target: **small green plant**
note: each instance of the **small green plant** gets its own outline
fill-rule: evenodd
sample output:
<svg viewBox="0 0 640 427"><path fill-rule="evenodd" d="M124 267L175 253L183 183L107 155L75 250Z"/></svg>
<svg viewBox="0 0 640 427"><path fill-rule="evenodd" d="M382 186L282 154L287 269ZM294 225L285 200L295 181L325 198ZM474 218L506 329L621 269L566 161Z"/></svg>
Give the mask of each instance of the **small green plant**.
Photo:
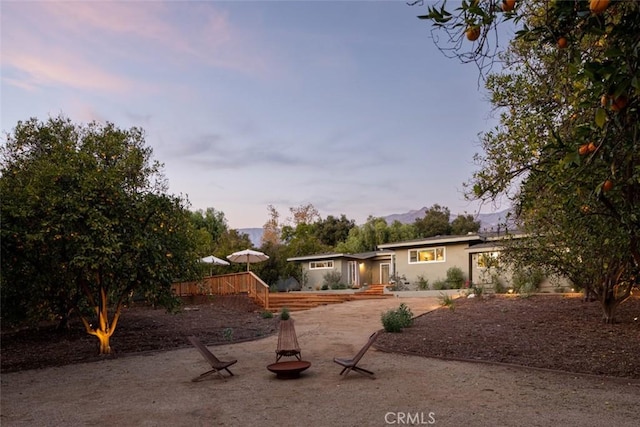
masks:
<svg viewBox="0 0 640 427"><path fill-rule="evenodd" d="M287 307L283 307L281 310L280 315L280 319L283 320L288 320L290 317L290 313L288 308Z"/></svg>
<svg viewBox="0 0 640 427"><path fill-rule="evenodd" d="M473 295L478 298L481 297L484 293L484 287L481 285L474 284L471 289Z"/></svg>
<svg viewBox="0 0 640 427"><path fill-rule="evenodd" d="M394 333L399 332L404 328L411 326L413 323L413 314L409 307L402 303L398 308L389 310L381 315L381 320L385 331Z"/></svg>
<svg viewBox="0 0 640 427"><path fill-rule="evenodd" d="M329 288L330 287L326 284L323 284L321 288L321 290L328 290Z"/></svg>
<svg viewBox="0 0 640 427"><path fill-rule="evenodd" d="M403 303L402 302L397 310L397 311L399 315L403 321L403 327L408 327L412 325L413 323L413 314L410 308Z"/></svg>
<svg viewBox="0 0 640 427"><path fill-rule="evenodd" d="M417 277L418 289L421 290L428 290L429 288L429 280L427 279L422 275L418 275Z"/></svg>
<svg viewBox="0 0 640 427"><path fill-rule="evenodd" d="M223 331L223 338L227 341L232 341L233 339L233 329L231 328L225 328Z"/></svg>
<svg viewBox="0 0 640 427"><path fill-rule="evenodd" d="M442 279L437 279L433 284L432 289L437 290L444 290L449 288L448 285L447 281Z"/></svg>
<svg viewBox="0 0 640 427"><path fill-rule="evenodd" d="M466 279L464 274L461 268L457 267L452 267L447 270L446 275L446 281L449 285L450 288L455 289L460 289L464 284Z"/></svg>
<svg viewBox="0 0 640 427"><path fill-rule="evenodd" d="M400 314L395 310L389 310L381 315L381 320L384 328L386 332L396 333L402 331L403 326L403 320Z"/></svg>
<svg viewBox="0 0 640 427"><path fill-rule="evenodd" d="M449 295L443 293L442 292L438 298L442 307L447 307L452 311L456 310L455 309L454 303L454 299Z"/></svg>
<svg viewBox="0 0 640 427"><path fill-rule="evenodd" d="M504 294L508 291L504 283L504 280L497 275L492 275L492 280L495 294Z"/></svg>
<svg viewBox="0 0 640 427"><path fill-rule="evenodd" d="M267 310L263 310L261 313L261 317L265 319L271 318L275 317L274 316L272 312Z"/></svg>
<svg viewBox="0 0 640 427"><path fill-rule="evenodd" d="M342 285L342 276L340 272L336 271L331 271L323 275L323 283L322 288L323 290L331 288L332 289L339 289L335 287Z"/></svg>
<svg viewBox="0 0 640 427"><path fill-rule="evenodd" d="M522 296L528 296L533 293L537 292L545 278L544 274L541 270L534 268L523 270L517 271L513 276L513 285L514 291Z"/></svg>

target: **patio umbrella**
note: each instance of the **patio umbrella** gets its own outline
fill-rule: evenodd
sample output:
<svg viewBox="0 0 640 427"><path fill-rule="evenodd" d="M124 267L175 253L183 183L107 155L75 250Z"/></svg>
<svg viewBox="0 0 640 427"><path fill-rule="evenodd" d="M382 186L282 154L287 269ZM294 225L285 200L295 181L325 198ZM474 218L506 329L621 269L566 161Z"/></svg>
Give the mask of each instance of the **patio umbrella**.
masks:
<svg viewBox="0 0 640 427"><path fill-rule="evenodd" d="M218 258L214 256L206 256L208 257L201 258L200 261L201 262L209 264L220 265L230 265L230 263L222 259Z"/></svg>
<svg viewBox="0 0 640 427"><path fill-rule="evenodd" d="M261 252L249 249L235 252L227 256L230 261L238 263L247 263L247 271L249 271L249 267L251 263L257 263L265 261L270 257Z"/></svg>

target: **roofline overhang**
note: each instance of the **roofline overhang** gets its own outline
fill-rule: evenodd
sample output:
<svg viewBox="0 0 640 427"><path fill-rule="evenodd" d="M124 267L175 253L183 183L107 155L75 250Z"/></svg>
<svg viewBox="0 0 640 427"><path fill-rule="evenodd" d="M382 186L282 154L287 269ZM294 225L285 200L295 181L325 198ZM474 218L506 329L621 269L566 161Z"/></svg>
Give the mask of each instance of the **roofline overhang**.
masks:
<svg viewBox="0 0 640 427"><path fill-rule="evenodd" d="M389 243L378 245L379 249L403 248L425 246L428 245L430 246L449 243L460 243L478 240L483 241L486 238L478 234L470 234L472 235L452 236L439 236L431 238L401 242Z"/></svg>

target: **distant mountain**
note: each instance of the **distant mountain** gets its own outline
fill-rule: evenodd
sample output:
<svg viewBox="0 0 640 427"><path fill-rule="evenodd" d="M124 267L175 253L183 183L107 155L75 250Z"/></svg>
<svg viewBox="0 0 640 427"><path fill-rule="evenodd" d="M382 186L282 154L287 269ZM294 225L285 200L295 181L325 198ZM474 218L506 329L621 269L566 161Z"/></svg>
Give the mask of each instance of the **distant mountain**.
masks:
<svg viewBox="0 0 640 427"><path fill-rule="evenodd" d="M508 209L494 213L478 214L473 217L481 223L480 231L488 231L492 230L497 231L499 225L502 228L506 220L507 214L511 211ZM396 220L404 224L414 223L416 219L424 217L426 212L430 208L424 207L418 210L412 210L406 213L394 214L383 217L389 225ZM451 220L455 219L460 214L451 214Z"/></svg>
<svg viewBox="0 0 640 427"><path fill-rule="evenodd" d="M503 228L509 209L493 213L478 214L473 216L481 223L480 231L498 231L499 228ZM428 208L424 207L418 210L412 210L406 213L394 214L389 215L382 218L386 220L389 225L397 220L404 224L413 223L416 219L424 217ZM263 228L243 228L236 230L240 233L244 233L248 235L254 247L260 247L263 232ZM452 214L451 217L452 220L456 218L458 214Z"/></svg>

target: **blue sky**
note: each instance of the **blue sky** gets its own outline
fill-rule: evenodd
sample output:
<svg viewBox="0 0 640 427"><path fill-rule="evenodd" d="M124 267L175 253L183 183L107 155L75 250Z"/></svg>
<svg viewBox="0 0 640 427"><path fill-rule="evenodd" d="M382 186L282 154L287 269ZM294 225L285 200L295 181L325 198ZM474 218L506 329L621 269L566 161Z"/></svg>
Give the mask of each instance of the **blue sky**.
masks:
<svg viewBox="0 0 640 427"><path fill-rule="evenodd" d="M34 117L44 120L61 113L79 123L107 120L122 128L137 126L146 130L146 143L153 147L155 159L163 162L171 193L188 197L192 210L211 207L223 212L231 228L261 227L268 218L267 205L274 205L285 220L291 208L312 202L322 216L343 214L361 224L369 215L384 216L438 203L456 213L477 213L480 205L463 200L463 186L475 169L471 158L478 150L478 134L496 125L486 93L479 84L477 67L447 58L432 43L429 24L415 17L425 11L400 1L245 1L31 2L1 1L1 129L4 136L18 121ZM492 206L484 206L482 212L497 210Z"/></svg>

